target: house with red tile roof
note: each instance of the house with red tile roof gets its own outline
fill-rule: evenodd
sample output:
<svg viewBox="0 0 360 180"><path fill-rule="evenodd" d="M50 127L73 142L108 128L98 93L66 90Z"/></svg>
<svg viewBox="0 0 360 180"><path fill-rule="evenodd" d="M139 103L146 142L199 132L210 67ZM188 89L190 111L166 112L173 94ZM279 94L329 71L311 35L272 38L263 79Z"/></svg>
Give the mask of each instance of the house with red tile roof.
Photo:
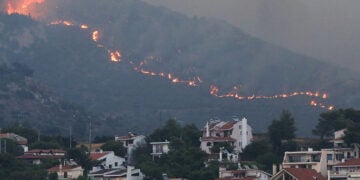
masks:
<svg viewBox="0 0 360 180"><path fill-rule="evenodd" d="M119 168L125 163L125 159L122 157L116 156L113 151L102 151L98 152L91 152L90 155L90 159L99 161L98 165L94 167L93 167L92 171L96 171L106 169L114 169Z"/></svg>
<svg viewBox="0 0 360 180"><path fill-rule="evenodd" d="M13 141L19 144L22 148L24 152L27 152L28 150L27 142L27 138L21 136L14 133L0 133L0 139L8 139ZM0 147L2 142L3 141L0 141Z"/></svg>
<svg viewBox="0 0 360 180"><path fill-rule="evenodd" d="M59 160L64 158L65 156L66 151L59 149L33 149L26 152L24 152L24 154L20 156L17 157L17 159L22 159L30 162L34 164L41 164L41 161L44 159L57 159Z"/></svg>
<svg viewBox="0 0 360 180"><path fill-rule="evenodd" d="M145 140L145 136L143 135L139 135L129 132L128 135L122 136L115 136L115 141L119 141L123 143L124 147L127 148L130 146L137 145L145 144L146 143Z"/></svg>
<svg viewBox="0 0 360 180"><path fill-rule="evenodd" d="M342 162L353 159L359 159L360 148L359 144L354 143L349 146L344 144L342 138L344 135L345 129L344 129L334 132L334 139L331 141L335 143L333 148L327 148L316 151L314 151L311 147L306 150L299 151L285 152L282 164L282 168L306 168L313 169L320 173L324 176L328 176L328 171L332 171L334 166Z"/></svg>
<svg viewBox="0 0 360 180"><path fill-rule="evenodd" d="M360 179L360 159L350 159L343 162L333 165L333 169L330 173L330 179L338 180L339 179L348 179L346 180Z"/></svg>
<svg viewBox="0 0 360 180"><path fill-rule="evenodd" d="M226 168L219 167L219 178L215 180L268 180L271 178L271 174L268 173L258 169L250 168L245 168L234 170L226 170Z"/></svg>
<svg viewBox="0 0 360 180"><path fill-rule="evenodd" d="M80 166L75 163L76 162L71 162L65 161L63 165L62 163L49 169L48 168L48 173L57 173L58 177L58 179L65 180L70 180L77 179L78 177L83 175L83 173L84 169Z"/></svg>
<svg viewBox="0 0 360 180"><path fill-rule="evenodd" d="M252 134L252 128L248 125L246 117L241 120L235 118L234 120L226 122L227 121L214 120L208 121L203 129L203 134L200 139L201 143L201 149L209 154L211 153L210 149L218 143L224 143L222 142L230 143L234 148L235 153L240 153L247 145L251 143L253 137Z"/></svg>
<svg viewBox="0 0 360 180"><path fill-rule="evenodd" d="M326 180L326 178L319 173L312 169L304 168L284 168L273 176L271 179L272 180Z"/></svg>

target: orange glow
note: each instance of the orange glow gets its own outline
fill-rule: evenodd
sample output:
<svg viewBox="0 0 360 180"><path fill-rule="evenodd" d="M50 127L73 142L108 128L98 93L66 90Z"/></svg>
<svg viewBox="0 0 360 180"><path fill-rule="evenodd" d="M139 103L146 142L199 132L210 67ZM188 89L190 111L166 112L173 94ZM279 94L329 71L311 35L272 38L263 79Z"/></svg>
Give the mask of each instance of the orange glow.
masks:
<svg viewBox="0 0 360 180"><path fill-rule="evenodd" d="M323 99L327 99L327 94L325 92L322 97Z"/></svg>
<svg viewBox="0 0 360 180"><path fill-rule="evenodd" d="M110 60L114 62L120 62L122 57L122 55L120 51L108 51L110 56Z"/></svg>
<svg viewBox="0 0 360 180"><path fill-rule="evenodd" d="M44 3L45 0L8 0L7 3L7 12L9 15L12 14L16 13L26 15L31 14L31 10L30 6L38 4Z"/></svg>
<svg viewBox="0 0 360 180"><path fill-rule="evenodd" d="M261 99L271 99L284 98L288 98L296 96L303 96L316 97L324 99L326 99L328 95L324 93L321 97L319 92L313 92L309 91L303 92L304 91L290 93L288 94L277 94L269 96L259 95L244 96L240 96L238 93L239 88L235 85L232 90L229 92L225 94L219 94L220 91L218 87L214 85L210 85L210 94L213 96L220 98L233 98L238 100L242 100L246 99L248 100ZM311 106L318 107L330 110L331 110L335 109L333 105L329 106L324 105L326 104L316 102L315 100L311 100L310 103Z"/></svg>
<svg viewBox="0 0 360 180"><path fill-rule="evenodd" d="M95 31L93 31L92 36L92 40L96 42L100 41L99 40L99 31L97 30Z"/></svg>
<svg viewBox="0 0 360 180"><path fill-rule="evenodd" d="M63 21L63 24L67 26L72 26L73 25L72 22L68 21Z"/></svg>
<svg viewBox="0 0 360 180"><path fill-rule="evenodd" d="M240 89L238 86L234 86L230 92L224 94L220 94L220 89L215 85L210 85L210 95L220 98L233 98L237 100L248 100L263 99L267 99L288 98L296 96L304 96L313 97L319 99L327 99L328 95L325 93L322 94L318 92L305 91L301 91L289 93L276 94L272 95L260 95L242 96L238 94ZM148 76L157 76L166 79L172 83L177 84L183 84L191 87L195 87L200 85L204 81L198 76L185 80L171 73L159 72L148 70L144 67L152 61L160 61L162 57L148 56L138 63L130 60L126 61L131 67L135 71ZM114 51L106 48L103 44L97 43L97 47L104 48L109 54L109 59L113 62L122 62L122 54L120 50L116 50ZM90 27L85 24L76 24L70 21L60 20L62 21L54 21L49 24L54 25L59 24L67 26L76 26L82 29L89 29ZM335 109L333 105L329 106L315 100L311 100L310 103L311 106L331 110ZM94 42L98 42L100 38L100 30L96 30L92 32L92 39ZM11 7L11 4L8 6Z"/></svg>
<svg viewBox="0 0 360 180"><path fill-rule="evenodd" d="M84 24L80 25L80 28L83 29L88 29L89 27L87 26L89 25Z"/></svg>

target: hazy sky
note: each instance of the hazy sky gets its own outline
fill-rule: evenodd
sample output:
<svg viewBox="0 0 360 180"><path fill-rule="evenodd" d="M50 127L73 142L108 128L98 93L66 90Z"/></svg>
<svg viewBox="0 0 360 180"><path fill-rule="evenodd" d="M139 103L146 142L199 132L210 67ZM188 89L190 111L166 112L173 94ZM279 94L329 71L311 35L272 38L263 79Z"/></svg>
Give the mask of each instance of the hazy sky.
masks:
<svg viewBox="0 0 360 180"><path fill-rule="evenodd" d="M359 9L360 5L360 0L143 0L156 5L162 5L190 16L198 16L213 17L226 20L230 23L239 27L244 31L252 35L295 51L304 54L351 68L360 73L360 13Z"/></svg>

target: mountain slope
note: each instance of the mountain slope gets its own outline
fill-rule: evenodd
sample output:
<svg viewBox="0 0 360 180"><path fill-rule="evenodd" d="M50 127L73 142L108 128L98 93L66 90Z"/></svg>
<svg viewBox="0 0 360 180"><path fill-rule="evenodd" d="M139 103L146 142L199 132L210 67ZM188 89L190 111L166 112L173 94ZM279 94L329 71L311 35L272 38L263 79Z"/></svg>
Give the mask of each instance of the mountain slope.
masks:
<svg viewBox="0 0 360 180"><path fill-rule="evenodd" d="M222 22L207 19L189 18L163 8L150 6L140 1L129 0L119 1L110 1L81 0L77 1L62 1L54 11L56 15L49 15L53 20L60 19L89 24L90 28L86 30L81 29L76 26L48 25L21 17L4 15L3 19L20 18L1 22L10 29L13 22L28 21L30 23L19 23L24 30L13 37L17 37L27 30L34 40L26 47L18 41L1 41L20 48L4 55L8 61L20 61L29 65L34 71L34 77L45 83L67 100L81 104L91 111L105 114L103 126L98 129L102 132L117 132L122 133L129 131L148 132L168 118L175 118L182 122L191 122L201 125L211 117L229 118L234 115L246 116L256 131L263 131L269 122L279 114L283 108L289 109L296 117L299 128L299 133L308 135L316 122L317 116L323 109L310 107L309 103L313 98L302 96L286 99L267 99L238 101L230 98L221 99L211 96L209 92L210 85L214 84L222 88L220 93L230 91L235 84L240 87L239 93L249 96L253 94L262 95L280 94L303 90L322 91L329 92L330 99L324 101L343 107L350 106L359 108L359 78L352 73L288 51L244 34L241 30ZM170 80L157 76L145 76L134 70L133 64L140 64L145 58L149 61L143 68L157 72L173 73L182 79L189 79L195 76L200 76L203 82L198 87L189 87L184 84L172 84ZM110 62L107 48L114 50L120 49L123 54L122 63ZM94 42L90 37L93 30L100 30L100 42Z"/></svg>

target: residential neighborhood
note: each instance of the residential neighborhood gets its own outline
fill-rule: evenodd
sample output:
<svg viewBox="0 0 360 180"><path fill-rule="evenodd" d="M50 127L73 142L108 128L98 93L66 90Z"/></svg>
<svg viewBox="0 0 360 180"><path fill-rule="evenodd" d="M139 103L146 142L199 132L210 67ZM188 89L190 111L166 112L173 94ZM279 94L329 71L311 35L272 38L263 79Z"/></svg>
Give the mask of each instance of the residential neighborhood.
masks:
<svg viewBox="0 0 360 180"><path fill-rule="evenodd" d="M0 133L1 151L0 157L13 153L14 146L23 152L11 160L25 163L32 167L45 168L44 177L51 179L70 180L74 179L107 180L132 180L161 179L165 180L186 179L242 180L353 180L360 179L360 147L358 142L349 143L346 137L349 131L345 128L334 131L325 141L309 139L307 144L306 139L294 140L294 135L281 135L281 133L294 133L279 128L271 130L278 122L294 126L290 113L284 111L279 120L274 120L270 126L268 134L253 134L250 120L245 117L241 119L235 117L229 120L211 119L204 122L203 128L199 129L193 125L182 126L176 120L168 120L165 125L156 129L151 135L141 135L130 132L128 134L103 137L96 137L94 141L77 144L75 148L68 149L72 142L66 142L66 138L41 137L32 139L32 143L24 136L15 133L31 132L31 129L20 127L13 128L15 132ZM276 147L268 142L272 142L271 136L274 132L279 135L281 145L284 149L280 152L277 160ZM326 143L321 149L317 143ZM61 139L64 144L60 145L57 139ZM41 141L42 138L51 140L49 141ZM268 154L274 150L274 154ZM58 143L55 147L54 142ZM287 129L295 129L291 127ZM187 172L191 174L183 174Z"/></svg>

